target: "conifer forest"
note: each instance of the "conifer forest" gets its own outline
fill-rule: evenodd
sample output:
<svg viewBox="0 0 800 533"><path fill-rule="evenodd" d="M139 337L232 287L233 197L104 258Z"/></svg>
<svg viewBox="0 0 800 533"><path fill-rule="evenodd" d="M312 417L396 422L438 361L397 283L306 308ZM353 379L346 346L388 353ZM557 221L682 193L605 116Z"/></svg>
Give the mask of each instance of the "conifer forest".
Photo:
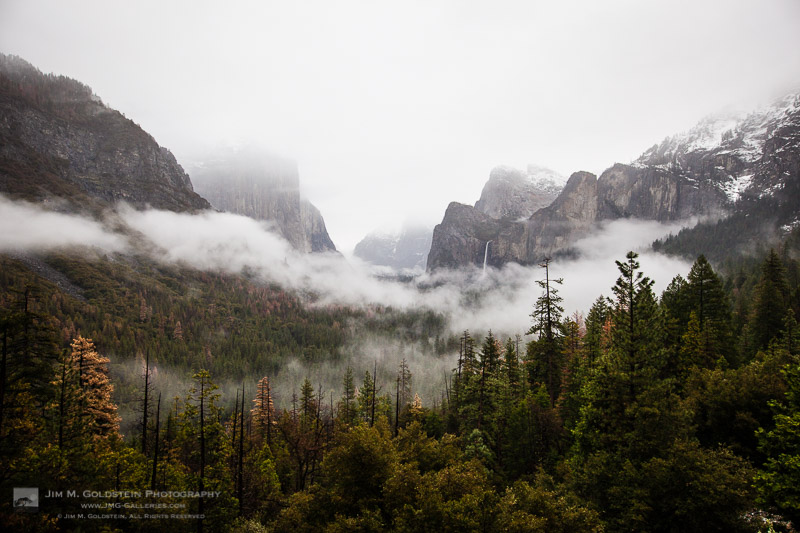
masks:
<svg viewBox="0 0 800 533"><path fill-rule="evenodd" d="M309 358L341 345L344 322L358 318L353 310L306 311L280 289L246 287L222 276L206 278L213 302L191 309L166 288L132 286L115 313L99 313L91 301L109 297L100 286L90 300L72 301L7 259L2 268L2 359L0 369L0 422L2 485L15 487L35 479L41 493L69 488L79 495L110 491L103 510L84 507L92 498L62 498L35 515L3 511L6 528L23 531L73 530L178 531L737 531L789 530L798 519L800 436L800 331L796 319L800 266L788 244L732 277L721 277L701 255L685 277L677 276L659 296L633 251L617 261L618 279L605 296L599 296L586 314L565 312L559 292L570 280L555 278L557 261L541 263L540 293L531 295L529 340L468 331L430 344L431 357L452 347L458 356L435 398L421 398L405 359L390 368L346 366L335 394L306 378L289 398L277 398L269 371L255 379L239 361L259 362L248 354L274 346L258 337L267 327L277 346L303 345ZM225 358L226 344L194 347L190 339L203 338L195 327L222 321L232 308L240 309L235 326L236 348ZM176 510L147 508L154 503L205 519L70 521L72 516L115 513L113 505L132 506L140 514L175 514ZM183 389L164 394L169 381L158 377L159 366L184 358L189 379ZM133 352L136 372L116 379L107 353ZM428 324L419 335L442 333L433 316L405 316L394 319ZM231 378L240 384L223 394L216 382ZM274 362L281 352L274 347L264 355ZM122 407L126 408L125 433L120 433ZM257 327L247 323L249 314L258 315Z"/></svg>
<svg viewBox="0 0 800 533"><path fill-rule="evenodd" d="M800 2L796 0L570 0L376 2L372 1L0 0L0 533L800 533Z"/></svg>

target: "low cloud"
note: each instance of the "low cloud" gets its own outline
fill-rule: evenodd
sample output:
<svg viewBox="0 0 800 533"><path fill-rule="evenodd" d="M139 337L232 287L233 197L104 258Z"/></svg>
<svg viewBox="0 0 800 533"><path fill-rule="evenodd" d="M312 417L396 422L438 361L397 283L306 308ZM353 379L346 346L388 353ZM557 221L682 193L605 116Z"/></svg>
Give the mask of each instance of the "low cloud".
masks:
<svg viewBox="0 0 800 533"><path fill-rule="evenodd" d="M337 254L299 254L266 223L238 215L208 211L195 215L155 210L139 211L123 206L118 211L118 220L131 231L129 236L108 230L102 223L76 216L46 211L27 203L16 203L0 198L0 224L7 229L0 238L0 250L37 251L86 245L110 252L123 252L135 246L149 250L156 261L180 264L198 269L248 274L299 292L318 305L335 304L358 306L377 304L403 309L431 309L446 314L453 333L467 329L480 334L492 329L498 335L524 334L530 327L530 313L541 291L535 281L543 278L544 269L510 264L500 269L471 267L422 275L411 281L379 279L370 274L371 267L355 258L347 260ZM653 240L678 230L689 222L666 225L651 221L619 220L602 225L572 246L578 253L578 259L554 259L550 266L551 278L564 278L564 284L559 287L566 313L586 312L599 295L608 295L619 274L614 260L623 260L628 250L640 251L642 270L656 282L656 292L662 291L676 274L687 274L690 265L685 261L655 253L648 247Z"/></svg>
<svg viewBox="0 0 800 533"><path fill-rule="evenodd" d="M0 195L0 251L5 252L44 251L81 246L95 247L110 252L124 251L127 247L127 239L118 234L110 232L99 222L78 216L45 210L34 204L26 202L14 202Z"/></svg>

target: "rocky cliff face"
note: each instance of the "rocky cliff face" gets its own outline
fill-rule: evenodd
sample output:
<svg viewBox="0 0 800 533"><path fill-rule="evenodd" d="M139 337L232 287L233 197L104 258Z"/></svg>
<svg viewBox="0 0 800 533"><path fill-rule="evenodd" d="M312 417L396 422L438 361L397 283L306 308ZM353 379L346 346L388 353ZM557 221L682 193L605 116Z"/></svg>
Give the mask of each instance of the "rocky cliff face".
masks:
<svg viewBox="0 0 800 533"><path fill-rule="evenodd" d="M117 111L107 107L83 84L62 76L45 75L21 59L0 54L0 192L10 197L37 201L59 199L62 205L71 205L71 209L97 211L123 200L137 208L151 207L179 211L205 209L211 206L193 191L191 180L168 150L158 145L152 137Z"/></svg>
<svg viewBox="0 0 800 533"><path fill-rule="evenodd" d="M529 211L534 204L533 194L518 185L522 180L519 174L501 170L493 173L483 195L495 194L508 202L482 199L475 207L450 205L441 224L435 228L427 269L482 264L485 242L490 241L488 263L497 267L511 261L526 264L536 263L546 256L566 252L576 240L586 235L599 221L632 218L665 222L712 215L719 235L720 228L731 235L722 251L736 249L732 244L762 240L767 236L800 227L800 95L790 95L764 108L748 114L725 114L707 118L691 130L667 139L651 148L630 165L616 164L597 177L587 173L575 173L553 203L534 211L526 220L513 220L516 215ZM709 253L711 237L692 237L692 231L684 231L682 241L704 242L705 250L678 245L679 239L671 239L665 249L675 248L687 254Z"/></svg>
<svg viewBox="0 0 800 533"><path fill-rule="evenodd" d="M417 228L409 227L404 229L399 233L386 233L374 232L368 235L357 244L354 250L354 255L374 265L389 267L397 271L410 270L425 270L427 257L430 250L432 235L432 229L423 227Z"/></svg>
<svg viewBox="0 0 800 533"><path fill-rule="evenodd" d="M701 253L717 261L762 247L776 246L789 233L800 229L800 93L785 97L766 107L745 115L741 114L732 118L730 114L711 117L689 132L666 140L645 153L635 164L665 167L691 181L706 184L725 194L729 201L729 216L712 224L703 223L655 245L662 251L693 257Z"/></svg>
<svg viewBox="0 0 800 533"><path fill-rule="evenodd" d="M564 178L551 170L535 166L529 166L527 172L507 167L497 167L491 171L490 177L474 207L454 202L449 205L442 222L434 228L432 241L426 269L453 268L469 264L482 265L485 259L488 265L498 266L508 261L525 262L527 233L524 221L556 199L564 186Z"/></svg>
<svg viewBox="0 0 800 533"><path fill-rule="evenodd" d="M474 206L477 210L495 219L508 219L515 220L526 219L540 209L549 205L559 194L566 180L558 174L548 169L529 165L527 172L508 167L497 167L491 171L489 179L484 187L480 198Z"/></svg>
<svg viewBox="0 0 800 533"><path fill-rule="evenodd" d="M300 195L299 174L294 162L262 154L251 150L225 154L213 160L191 168L192 179L198 192L210 201L213 206L221 210L273 223L277 231L298 250L304 252L335 251L335 247L327 232L324 221L318 209Z"/></svg>

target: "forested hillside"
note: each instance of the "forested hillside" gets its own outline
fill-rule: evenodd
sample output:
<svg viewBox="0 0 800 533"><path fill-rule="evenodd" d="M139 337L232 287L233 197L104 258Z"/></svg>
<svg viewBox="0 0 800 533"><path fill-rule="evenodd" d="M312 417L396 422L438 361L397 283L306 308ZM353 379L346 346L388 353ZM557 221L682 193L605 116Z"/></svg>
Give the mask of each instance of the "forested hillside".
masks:
<svg viewBox="0 0 800 533"><path fill-rule="evenodd" d="M239 278L188 271L166 273L147 263L101 261L91 264L58 254L46 258L72 279L72 296L31 275L16 261L4 259L0 423L2 485L10 488L35 478L40 490L113 490L110 501L181 506L180 513L202 516L207 531L683 531L791 531L800 518L798 464L800 375L796 243L792 241L762 257L753 269L743 262L738 277L723 280L701 255L685 279L679 276L658 296L634 252L618 260L618 282L583 315L562 309L557 263L544 263L540 296L532 295L530 341L462 333L457 361L438 398L420 398L405 359L394 370L397 379L383 380L376 364L344 371L335 396L306 379L286 407L276 406L271 370L283 354L298 349L308 357L333 354L345 335L341 324L356 313L345 309L307 310L295 298L272 287L252 285ZM39 514L14 513L3 501L3 524L20 530L99 530L110 525L121 530L196 530L198 519L71 521L86 498L44 500ZM154 387L156 363L168 361L194 373L189 385L173 398ZM122 404L109 370L115 359L140 353L141 374ZM257 371L263 374L257 386L220 393L214 382ZM118 433L123 407L135 420L124 438ZM400 324L372 318L370 328L392 328Z"/></svg>
<svg viewBox="0 0 800 533"><path fill-rule="evenodd" d="M211 212L171 153L124 115L105 106L85 84L40 72L21 59L0 54L0 209L8 237L0 246L0 489L0 527L4 531L399 531L562 531L739 532L796 531L800 526L800 234L797 209L800 102L795 94L765 115L753 114L728 131L713 121L656 146L631 165L615 165L599 176L576 172L552 203L553 189L532 200L528 178L494 183L475 207L452 203L437 235L441 244L438 266L480 265L471 269L379 280L333 254L295 254L266 221ZM658 241L655 249L687 257L694 265L658 294L634 251L618 259L615 285L599 286L594 271L570 280L567 246L608 222L629 218L667 222L716 213L722 207L727 216ZM240 191L228 191L215 175L212 189L247 214L270 220L288 216L299 251L332 250L318 213L302 203L294 169L287 180L233 171ZM559 294L573 283L596 298L590 309L568 309ZM530 327L515 333L504 318L516 314L519 294L529 300ZM264 192L288 184L287 201L270 202ZM455 324L494 322L503 324L472 333ZM403 250L385 239L377 244L397 255ZM224 162L213 173L232 171Z"/></svg>

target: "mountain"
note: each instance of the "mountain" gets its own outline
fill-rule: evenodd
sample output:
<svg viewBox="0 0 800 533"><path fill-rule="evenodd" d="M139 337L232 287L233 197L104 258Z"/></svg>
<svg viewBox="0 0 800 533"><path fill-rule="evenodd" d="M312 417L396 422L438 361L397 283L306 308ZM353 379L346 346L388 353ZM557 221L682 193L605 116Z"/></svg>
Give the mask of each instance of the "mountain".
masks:
<svg viewBox="0 0 800 533"><path fill-rule="evenodd" d="M776 101L771 105L745 115L719 115L708 118L690 132L667 140L649 150L634 164L666 166L690 180L709 182L726 193L730 202L728 216L718 220L703 222L655 244L655 248L661 251L689 257L702 253L719 262L775 245L800 227L800 94L793 94Z"/></svg>
<svg viewBox="0 0 800 533"><path fill-rule="evenodd" d="M489 179L484 187L480 198L474 206L477 210L495 219L524 219L529 217L538 210L550 204L558 195L566 182L565 178L552 170L537 166L529 165L526 173L510 167L499 166L491 171Z"/></svg>
<svg viewBox="0 0 800 533"><path fill-rule="evenodd" d="M301 197L298 168L295 162L262 153L252 149L244 149L225 154L191 168L191 176L197 190L218 209L273 223L280 234L298 250L305 252L316 252L335 251L335 247L327 232L324 221L318 209L307 200Z"/></svg>
<svg viewBox="0 0 800 533"><path fill-rule="evenodd" d="M390 233L374 232L369 234L357 244L354 250L354 255L365 261L375 265L390 267L396 271L409 270L424 270L432 239L432 229L423 227L405 227L398 233Z"/></svg>
<svg viewBox="0 0 800 533"><path fill-rule="evenodd" d="M434 228L431 247L427 262L427 269L432 270L443 267L452 268L468 264L482 264L485 257L491 258L490 264L496 266L503 262L521 260L523 252L519 243L524 226L524 220L556 199L564 186L565 179L554 171L541 167L529 165L527 171L501 166L493 169L479 199L474 206L453 202L448 207L442 222ZM492 241L487 251L487 241Z"/></svg>
<svg viewBox="0 0 800 533"><path fill-rule="evenodd" d="M46 75L18 57L0 54L0 193L12 198L40 201L57 202L61 208L96 212L122 201L138 208L150 207L178 211L209 209L209 203L193 191L191 180L168 149L162 147L144 130L119 112L108 107L88 87L77 81L62 76Z"/></svg>
<svg viewBox="0 0 800 533"><path fill-rule="evenodd" d="M624 218L633 218L666 222L700 217L704 222L656 246L665 251L691 256L718 250L720 259L726 254L739 253L756 242L768 242L800 224L800 94L785 96L771 105L749 113L725 113L706 118L691 130L667 139L651 148L631 164L615 164L597 177L584 171L573 174L557 198L522 221L500 216L503 210L472 207L454 203L449 206L441 223L435 229L427 269L453 268L469 264L481 265L486 257L488 265L498 266L510 262L533 265L546 256L568 253L576 240L587 235L600 222ZM526 212L531 202L531 194L517 198L508 194L510 205L503 209L508 213ZM712 239L722 242L714 248ZM487 184L484 190L498 188Z"/></svg>

